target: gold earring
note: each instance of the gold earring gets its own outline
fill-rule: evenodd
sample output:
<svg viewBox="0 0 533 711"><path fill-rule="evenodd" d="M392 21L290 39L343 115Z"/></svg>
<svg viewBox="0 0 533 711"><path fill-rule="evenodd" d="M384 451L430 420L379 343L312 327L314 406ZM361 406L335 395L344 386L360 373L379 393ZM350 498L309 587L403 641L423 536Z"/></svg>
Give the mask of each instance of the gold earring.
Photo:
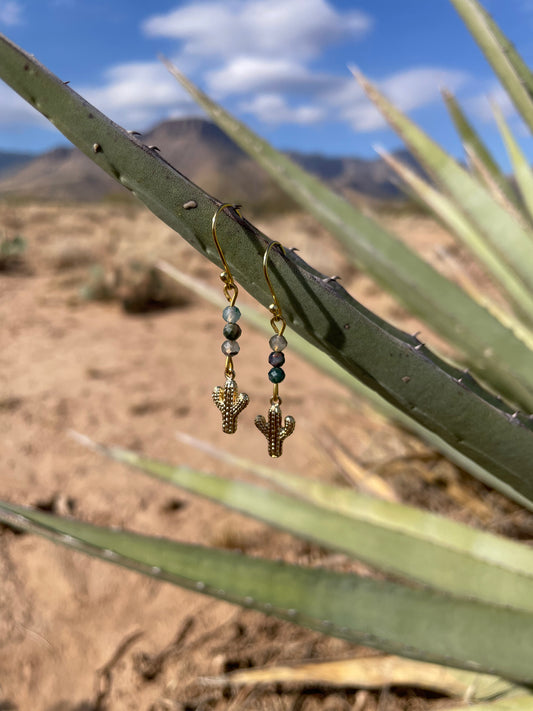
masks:
<svg viewBox="0 0 533 711"><path fill-rule="evenodd" d="M222 414L222 429L224 433L233 434L237 428L237 417L249 403L249 396L245 393L240 393L235 379L235 371L233 365L233 356L238 354L240 347L237 341L241 334L241 329L237 322L241 316L241 312L235 304L238 294L238 288L234 280L218 240L216 229L216 223L219 213L227 207L233 207L238 214L238 206L227 203L219 207L212 219L212 233L215 244L225 269L219 276L224 284L224 294L229 304L223 311L223 317L226 323L223 329L224 341L221 348L223 353L226 357L225 371L225 386L215 386L212 395L213 401Z"/></svg>
<svg viewBox="0 0 533 711"><path fill-rule="evenodd" d="M270 401L270 406L267 420L260 414L255 419L255 425L261 431L268 441L268 452L271 457L280 457L282 453L282 445L284 440L291 435L295 428L295 419L291 416L286 416L283 422L281 408L282 401L279 395L279 384L286 377L282 367L285 361L283 350L287 347L287 341L283 335L286 325L280 306L268 274L268 261L270 250L277 245L285 255L284 247L278 242L271 242L265 252L263 260L263 272L272 295L273 302L269 307L272 317L270 322L274 331L274 335L270 339L269 343L272 350L269 356L269 363L272 367L268 374L269 379L273 384L273 395Z"/></svg>

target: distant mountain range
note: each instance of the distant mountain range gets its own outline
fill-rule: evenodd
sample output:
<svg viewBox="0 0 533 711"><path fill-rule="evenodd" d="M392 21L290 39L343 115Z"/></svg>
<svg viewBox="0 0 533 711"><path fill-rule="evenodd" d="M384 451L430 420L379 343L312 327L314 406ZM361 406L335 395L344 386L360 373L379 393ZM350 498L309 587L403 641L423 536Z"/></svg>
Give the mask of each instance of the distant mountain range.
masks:
<svg viewBox="0 0 533 711"><path fill-rule="evenodd" d="M159 124L141 138L146 144L158 146L163 157L177 169L208 192L222 199L250 205L274 205L281 200L286 205L287 199L263 170L213 123L202 119L191 118L167 121ZM106 174L76 148L58 148L37 156L0 152L0 197L13 196L49 200L92 201L115 195L126 194L126 190ZM365 196L383 200L400 198L401 194L394 181L394 175L382 159L369 160L347 157L337 157L291 152L290 157L306 169L349 197ZM416 163L409 153L402 151L400 157L416 167Z"/></svg>

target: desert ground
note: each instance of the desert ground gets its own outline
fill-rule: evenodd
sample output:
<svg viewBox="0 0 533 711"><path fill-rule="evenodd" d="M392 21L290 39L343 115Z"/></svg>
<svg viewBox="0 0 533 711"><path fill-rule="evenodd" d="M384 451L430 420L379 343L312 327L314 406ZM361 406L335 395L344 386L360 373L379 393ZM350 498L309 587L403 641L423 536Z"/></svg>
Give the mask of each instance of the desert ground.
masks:
<svg viewBox="0 0 533 711"><path fill-rule="evenodd" d="M0 426L2 449L0 498L106 525L309 564L335 564L339 557L154 480L85 449L70 434L73 429L103 443L120 445L166 461L233 476L232 468L176 438L179 431L262 464L272 464L262 438L253 426L253 415L268 408L267 338L243 324L240 355L235 359L238 383L252 398L252 416L240 418L238 434L230 437L221 432L219 413L210 400L212 388L223 381L224 358L220 351L223 297L217 269L143 208L126 203L68 204L0 203L0 235L21 235L28 245L22 257L0 273ZM405 711L448 708L450 699L414 689L324 687L305 683L234 688L208 680L236 668L306 660L340 659L377 653L150 579L4 527L0 532L0 710L63 711L198 709ZM531 520L518 508L476 482L406 432L400 431L292 353L288 336L286 379L282 385L285 413L294 415L298 426L275 465L300 474L373 492L388 491L397 499L450 515L462 521L526 540L533 537ZM331 238L306 216L290 214L256 221L261 229L287 246L298 246L302 258L328 275L341 275L343 285L360 301L408 332L422 330L426 344L445 352L444 345L345 260ZM436 260L443 246L454 253L448 236L426 217L397 214L381 218L430 259ZM208 304L153 269L160 258L220 290L220 309ZM244 292L241 303L254 303ZM358 572L373 574L359 563Z"/></svg>

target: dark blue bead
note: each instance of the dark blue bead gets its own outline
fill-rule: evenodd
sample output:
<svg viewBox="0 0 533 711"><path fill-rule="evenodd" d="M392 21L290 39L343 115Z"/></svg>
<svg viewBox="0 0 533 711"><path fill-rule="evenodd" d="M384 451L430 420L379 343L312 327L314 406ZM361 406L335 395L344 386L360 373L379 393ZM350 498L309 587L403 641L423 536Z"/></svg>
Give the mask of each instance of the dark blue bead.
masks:
<svg viewBox="0 0 533 711"><path fill-rule="evenodd" d="M269 380L273 383L279 383L283 381L285 377L285 373L282 368L276 367L270 370L268 374Z"/></svg>
<svg viewBox="0 0 533 711"><path fill-rule="evenodd" d="M272 351L269 356L268 361L272 366L277 367L282 366L285 362L285 355L281 352Z"/></svg>
<svg viewBox="0 0 533 711"><path fill-rule="evenodd" d="M224 337L230 340L237 340L240 336L242 332L241 328L238 324L234 323L227 323L223 329L223 333Z"/></svg>

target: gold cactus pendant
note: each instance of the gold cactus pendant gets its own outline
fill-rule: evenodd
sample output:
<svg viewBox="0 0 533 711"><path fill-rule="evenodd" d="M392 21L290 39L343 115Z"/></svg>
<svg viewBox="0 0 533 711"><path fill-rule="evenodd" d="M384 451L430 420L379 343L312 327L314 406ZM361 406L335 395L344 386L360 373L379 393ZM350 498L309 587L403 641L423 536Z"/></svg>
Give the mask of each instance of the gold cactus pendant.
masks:
<svg viewBox="0 0 533 711"><path fill-rule="evenodd" d="M245 393L239 393L237 384L232 377L227 376L224 387L220 386L215 387L212 394L213 401L222 414L222 429L224 433L233 434L237 428L237 417L249 403L249 396Z"/></svg>
<svg viewBox="0 0 533 711"><path fill-rule="evenodd" d="M281 398L276 401L272 401L268 414L268 421L261 415L256 416L255 421L256 427L261 431L268 441L268 454L274 458L282 456L282 445L284 440L294 431L295 425L295 419L291 416L286 416L283 424L281 409Z"/></svg>

